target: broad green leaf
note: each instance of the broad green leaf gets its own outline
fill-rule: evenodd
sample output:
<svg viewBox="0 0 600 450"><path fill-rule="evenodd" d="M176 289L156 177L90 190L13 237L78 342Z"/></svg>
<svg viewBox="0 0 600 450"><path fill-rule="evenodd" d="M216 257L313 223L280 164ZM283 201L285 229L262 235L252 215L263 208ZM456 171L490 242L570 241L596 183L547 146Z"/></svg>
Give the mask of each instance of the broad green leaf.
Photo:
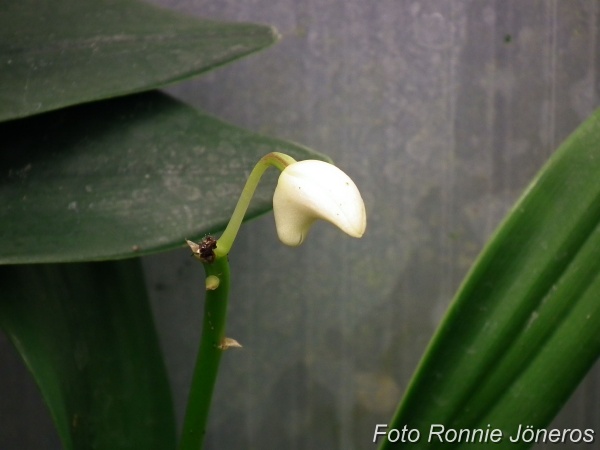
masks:
<svg viewBox="0 0 600 450"><path fill-rule="evenodd" d="M0 121L22 117L85 102L148 90L204 72L275 43L277 36L273 29L263 25L222 23L190 17L133 0L3 0L0 10Z"/></svg>
<svg viewBox="0 0 600 450"><path fill-rule="evenodd" d="M49 408L65 450L97 449L101 450L138 449L173 450L176 443L174 421L169 388L145 291L143 277L138 259L118 262L5 266L0 267L0 324L20 353L39 386Z"/></svg>
<svg viewBox="0 0 600 450"><path fill-rule="evenodd" d="M242 130L201 113L160 93L151 92L61 110L20 120L0 124L0 134L3 138L3 154L0 163L0 254L0 263L61 262L125 258L184 246L184 238L192 239L225 227L250 170L263 155L272 151L285 152L299 159L322 158L300 146L276 139L264 137ZM249 218L271 209L273 186L263 182L249 211Z"/></svg>
<svg viewBox="0 0 600 450"><path fill-rule="evenodd" d="M508 437L516 435L519 425L540 428L547 426L600 354L600 177L600 111L597 111L566 140L544 167L488 243L461 287L409 386L391 427L417 428L422 435L418 444L384 443L381 448L463 448L467 449L490 448L494 443L440 443L438 437L427 443L431 424L443 425L447 429L499 429L503 433L502 448L529 448L531 443L511 443Z"/></svg>

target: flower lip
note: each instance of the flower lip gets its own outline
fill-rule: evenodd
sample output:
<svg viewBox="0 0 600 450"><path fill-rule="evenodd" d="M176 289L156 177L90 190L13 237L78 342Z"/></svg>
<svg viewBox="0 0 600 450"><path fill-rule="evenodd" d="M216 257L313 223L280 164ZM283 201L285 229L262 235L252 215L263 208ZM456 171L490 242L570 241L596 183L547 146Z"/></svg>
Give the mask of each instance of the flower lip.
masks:
<svg viewBox="0 0 600 450"><path fill-rule="evenodd" d="M337 226L352 237L361 238L366 228L366 215L364 203L358 189L352 180L342 170L331 164L316 160L305 160L291 164L284 169L280 175L273 199L273 205L277 231L280 239L285 245L298 246L303 242L311 226L315 220L320 219L327 221Z"/></svg>

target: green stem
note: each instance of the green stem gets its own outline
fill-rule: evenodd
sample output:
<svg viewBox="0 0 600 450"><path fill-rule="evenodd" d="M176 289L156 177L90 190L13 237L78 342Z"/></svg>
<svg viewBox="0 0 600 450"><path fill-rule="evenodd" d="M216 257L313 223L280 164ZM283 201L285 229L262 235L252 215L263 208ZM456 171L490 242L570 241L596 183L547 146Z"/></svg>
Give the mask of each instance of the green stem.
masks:
<svg viewBox="0 0 600 450"><path fill-rule="evenodd" d="M230 220L224 232L218 240L218 245L214 252L218 257L223 256L228 254L241 225L245 214L259 182L266 169L271 166L275 167L282 171L289 165L297 161L284 153L273 152L264 156L255 166L249 176L240 196Z"/></svg>
<svg viewBox="0 0 600 450"><path fill-rule="evenodd" d="M259 181L266 169L272 165L282 171L289 165L296 162L293 158L282 153L274 152L264 156L253 169L244 187L228 225L216 244L210 236L206 237L201 244L187 241L195 257L203 262L207 280L207 291L201 340L190 390L179 450L202 450L207 425L212 396L222 352L228 347L225 338L225 329L230 279L228 255Z"/></svg>
<svg viewBox="0 0 600 450"><path fill-rule="evenodd" d="M213 275L219 279L218 287L213 290L207 290L201 341L193 376L183 428L179 450L199 450L203 448L203 440L206 430L211 400L221 357L224 350L222 346L225 338L225 327L230 280L229 265L227 257L216 257L213 263L202 262L207 276Z"/></svg>

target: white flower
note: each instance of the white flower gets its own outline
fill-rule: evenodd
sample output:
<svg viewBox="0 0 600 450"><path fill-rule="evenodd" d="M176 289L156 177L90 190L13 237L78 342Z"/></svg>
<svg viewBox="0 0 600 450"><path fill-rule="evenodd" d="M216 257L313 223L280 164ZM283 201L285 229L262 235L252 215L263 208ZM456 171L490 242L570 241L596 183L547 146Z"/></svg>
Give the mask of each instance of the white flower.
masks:
<svg viewBox="0 0 600 450"><path fill-rule="evenodd" d="M273 206L277 232L280 239L285 245L298 246L303 242L313 222L318 219L329 221L351 236L359 238L363 235L366 227L366 216L364 203L354 182L342 171L334 165L319 160L305 160L290 164L281 172L273 199Z"/></svg>

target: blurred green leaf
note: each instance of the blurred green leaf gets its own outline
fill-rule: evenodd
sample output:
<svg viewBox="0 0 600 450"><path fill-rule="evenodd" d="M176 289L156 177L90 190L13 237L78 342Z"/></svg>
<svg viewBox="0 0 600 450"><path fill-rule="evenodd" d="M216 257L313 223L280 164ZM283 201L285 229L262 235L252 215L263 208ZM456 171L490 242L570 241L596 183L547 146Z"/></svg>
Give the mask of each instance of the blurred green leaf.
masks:
<svg viewBox="0 0 600 450"><path fill-rule="evenodd" d="M497 428L503 431L503 444L515 449L531 447L530 443L511 443L508 436L515 436L519 425L542 428L548 425L600 354L600 152L600 111L597 111L566 140L544 167L488 243L461 287L416 373L390 427L401 429L404 425L420 430L421 438L418 444L384 443L381 448L489 448L492 442L478 444L427 442L431 424L439 424L451 429Z"/></svg>
<svg viewBox="0 0 600 450"><path fill-rule="evenodd" d="M189 77L214 68L261 49L275 42L278 37L271 27L251 24L220 23L186 16L133 0L66 0L48 1L26 0L3 0L0 11L0 121L22 117L67 106L151 89Z"/></svg>
<svg viewBox="0 0 600 450"><path fill-rule="evenodd" d="M169 450L175 448L175 428L169 388L145 292L144 280L138 259L118 262L6 266L0 267L0 324L20 353L37 382L48 405L65 449L98 449L113 450L124 449Z"/></svg>
<svg viewBox="0 0 600 450"><path fill-rule="evenodd" d="M295 144L250 133L203 114L160 93L151 92L69 108L24 119L0 124L0 135L4 140L0 171L0 249L0 263L58 262L113 259L135 256L184 246L184 238L193 238L224 229L251 168L265 154L272 151L286 152L298 159L324 158ZM270 174L271 182L263 183L247 215L251 217L271 209L275 170Z"/></svg>

